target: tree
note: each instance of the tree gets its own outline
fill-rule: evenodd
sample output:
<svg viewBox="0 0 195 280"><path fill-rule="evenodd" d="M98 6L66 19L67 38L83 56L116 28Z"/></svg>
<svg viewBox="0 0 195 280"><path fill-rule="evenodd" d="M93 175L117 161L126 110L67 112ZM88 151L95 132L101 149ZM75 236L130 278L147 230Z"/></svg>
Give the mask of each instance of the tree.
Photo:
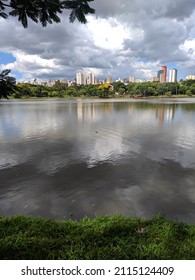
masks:
<svg viewBox="0 0 195 280"><path fill-rule="evenodd" d="M171 83L167 83L167 91L172 93L170 94L173 95L174 95L178 93L180 84L176 82L172 83L174 82L169 82Z"/></svg>
<svg viewBox="0 0 195 280"><path fill-rule="evenodd" d="M186 95L191 96L192 94L191 90L190 89L186 91Z"/></svg>
<svg viewBox="0 0 195 280"><path fill-rule="evenodd" d="M34 95L35 93L35 97L44 97L43 93L44 87L45 86L39 85L38 85L35 90Z"/></svg>
<svg viewBox="0 0 195 280"><path fill-rule="evenodd" d="M186 80L181 83L186 86L191 86L195 84L195 80L189 79L191 80Z"/></svg>
<svg viewBox="0 0 195 280"><path fill-rule="evenodd" d="M9 76L9 73L12 71L9 69L5 69L7 70L3 70L0 74L0 99L3 98L7 98L8 100L8 96L15 91L17 87L16 86L16 79L13 77Z"/></svg>
<svg viewBox="0 0 195 280"><path fill-rule="evenodd" d="M41 23L44 28L48 23L51 24L54 22L59 23L60 19L59 15L65 10L71 10L69 18L70 22L74 22L76 19L83 24L87 22L85 15L90 14L94 14L95 10L89 6L88 2L91 2L95 0L68 0L64 1L60 0L0 0L0 17L6 19L10 17L10 16L17 17L24 27L24 28L28 28L28 20L29 18L33 21L37 23Z"/></svg>
<svg viewBox="0 0 195 280"><path fill-rule="evenodd" d="M129 82L131 83L128 83L126 87L127 87L127 94L134 95L135 91L135 89L136 83L135 83Z"/></svg>
<svg viewBox="0 0 195 280"><path fill-rule="evenodd" d="M187 86L186 86L182 83L179 88L179 89L178 93L182 95L183 94L185 94L187 90Z"/></svg>
<svg viewBox="0 0 195 280"><path fill-rule="evenodd" d="M107 83L101 85L97 88L101 91L99 91L99 96L102 97L108 97L109 95L109 91L112 91L113 90L113 86L111 84Z"/></svg>
<svg viewBox="0 0 195 280"><path fill-rule="evenodd" d="M190 86L190 90L194 96L195 94L195 84L194 84Z"/></svg>
<svg viewBox="0 0 195 280"><path fill-rule="evenodd" d="M125 85L126 84L120 81L116 81L118 82L114 82L113 85L114 92L117 93L123 94L126 93L127 89L127 86Z"/></svg>

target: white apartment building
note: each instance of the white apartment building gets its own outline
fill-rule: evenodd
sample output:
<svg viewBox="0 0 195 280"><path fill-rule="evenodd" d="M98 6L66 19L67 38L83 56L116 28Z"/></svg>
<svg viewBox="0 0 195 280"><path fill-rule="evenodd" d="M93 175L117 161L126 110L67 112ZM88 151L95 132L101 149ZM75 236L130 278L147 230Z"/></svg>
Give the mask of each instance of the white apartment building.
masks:
<svg viewBox="0 0 195 280"><path fill-rule="evenodd" d="M177 69L173 68L174 69L170 69L169 72L169 82L177 82Z"/></svg>
<svg viewBox="0 0 195 280"><path fill-rule="evenodd" d="M77 85L86 85L86 74L83 72L79 72L77 73L76 74L76 81Z"/></svg>
<svg viewBox="0 0 195 280"><path fill-rule="evenodd" d="M131 83L135 83L136 82L136 78L134 76L130 76L129 79L130 84Z"/></svg>
<svg viewBox="0 0 195 280"><path fill-rule="evenodd" d="M94 73L90 72L88 75L87 84L91 84L94 85L95 83L95 77Z"/></svg>
<svg viewBox="0 0 195 280"><path fill-rule="evenodd" d="M188 75L187 77L186 75L186 80L195 80L195 75Z"/></svg>

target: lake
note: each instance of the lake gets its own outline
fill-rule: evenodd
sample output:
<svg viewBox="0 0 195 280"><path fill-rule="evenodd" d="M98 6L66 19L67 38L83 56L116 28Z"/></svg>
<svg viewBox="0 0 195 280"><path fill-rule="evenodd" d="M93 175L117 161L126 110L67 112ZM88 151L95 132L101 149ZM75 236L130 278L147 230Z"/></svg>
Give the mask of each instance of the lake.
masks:
<svg viewBox="0 0 195 280"><path fill-rule="evenodd" d="M5 216L19 214L30 216L50 217L57 219L80 219L85 216L92 217L96 215L108 215L116 213L121 213L128 216L145 217L151 217L160 213L170 219L176 219L186 222L195 223L195 98L177 99L140 100L120 99L113 99L103 100L97 99L59 100L41 100L37 101L19 100L0 101L0 215Z"/></svg>

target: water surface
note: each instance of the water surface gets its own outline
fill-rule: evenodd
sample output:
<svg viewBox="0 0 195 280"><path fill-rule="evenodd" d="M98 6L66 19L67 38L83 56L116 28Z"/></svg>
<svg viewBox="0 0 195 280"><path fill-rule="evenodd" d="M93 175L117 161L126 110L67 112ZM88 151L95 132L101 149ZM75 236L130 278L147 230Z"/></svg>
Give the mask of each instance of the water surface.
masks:
<svg viewBox="0 0 195 280"><path fill-rule="evenodd" d="M60 219L74 218L79 219L86 215L90 217L97 215L107 215L115 213L120 213L131 216L150 217L157 214L162 214L171 219L177 219L191 223L195 223L195 99L175 99L144 101L117 100L78 100L0 101L0 215L8 215L23 214L29 216L39 216Z"/></svg>

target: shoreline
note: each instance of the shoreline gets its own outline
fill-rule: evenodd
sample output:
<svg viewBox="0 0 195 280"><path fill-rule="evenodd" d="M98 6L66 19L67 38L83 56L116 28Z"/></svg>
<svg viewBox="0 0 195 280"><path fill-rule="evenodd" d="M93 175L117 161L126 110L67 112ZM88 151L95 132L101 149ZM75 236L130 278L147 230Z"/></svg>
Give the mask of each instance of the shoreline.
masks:
<svg viewBox="0 0 195 280"><path fill-rule="evenodd" d="M92 100L96 99L101 100L108 100L113 99L117 100L121 99L122 100L126 99L133 100L145 100L164 99L191 99L195 98L195 95L190 96L184 95L176 95L168 96L164 95L158 96L153 96L141 97L125 95L123 96L111 96L103 98L104 97L92 96L94 97L88 96L80 96L76 97L72 96L62 97L28 97L16 98L10 97L7 99L0 99L0 101L4 101L15 100L19 101L22 100L32 101L51 100L80 100L78 99L84 100L88 99Z"/></svg>

